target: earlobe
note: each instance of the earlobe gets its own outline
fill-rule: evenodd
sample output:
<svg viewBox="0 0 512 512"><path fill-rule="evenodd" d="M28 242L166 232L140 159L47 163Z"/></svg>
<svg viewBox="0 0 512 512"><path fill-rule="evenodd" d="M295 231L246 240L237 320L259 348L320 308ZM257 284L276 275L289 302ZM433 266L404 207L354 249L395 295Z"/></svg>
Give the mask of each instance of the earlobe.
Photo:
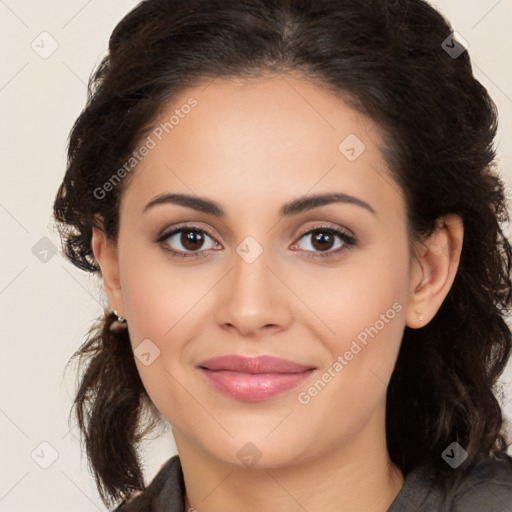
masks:
<svg viewBox="0 0 512 512"><path fill-rule="evenodd" d="M455 214L449 214L437 220L437 228L428 239L426 239L412 262L410 289L406 309L406 326L413 328L420 328L427 324L436 314L450 290L458 270L463 240L463 222L461 217Z"/></svg>
<svg viewBox="0 0 512 512"><path fill-rule="evenodd" d="M108 299L111 309L116 310L120 316L124 316L124 309L119 274L119 270L116 246L107 236L103 230L93 226L92 231L91 245L94 256L100 267L104 289Z"/></svg>

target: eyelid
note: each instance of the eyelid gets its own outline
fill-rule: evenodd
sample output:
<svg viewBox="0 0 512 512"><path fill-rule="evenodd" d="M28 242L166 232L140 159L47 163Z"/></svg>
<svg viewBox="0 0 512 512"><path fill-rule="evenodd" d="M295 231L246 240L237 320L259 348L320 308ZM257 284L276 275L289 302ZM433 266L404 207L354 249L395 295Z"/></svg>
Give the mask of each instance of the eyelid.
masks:
<svg viewBox="0 0 512 512"><path fill-rule="evenodd" d="M180 231L185 230L192 230L206 233L214 240L218 243L216 237L210 229L197 224L191 224L184 222L174 226L169 230L166 228L161 231L157 238L156 242L163 241L173 235Z"/></svg>
<svg viewBox="0 0 512 512"><path fill-rule="evenodd" d="M326 230L343 234L347 238L352 239L355 243L356 239L351 232L345 228L340 227L327 224L323 223L317 224L308 227L301 231L297 236L297 241L301 238L306 234L316 231L322 230Z"/></svg>

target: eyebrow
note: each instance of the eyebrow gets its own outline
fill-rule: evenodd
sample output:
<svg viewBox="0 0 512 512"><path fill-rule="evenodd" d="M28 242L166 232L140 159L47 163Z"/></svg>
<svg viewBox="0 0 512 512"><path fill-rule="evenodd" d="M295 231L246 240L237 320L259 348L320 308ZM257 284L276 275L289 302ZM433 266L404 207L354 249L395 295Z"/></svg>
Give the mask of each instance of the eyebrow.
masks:
<svg viewBox="0 0 512 512"><path fill-rule="evenodd" d="M317 207L334 203L343 203L355 205L367 210L377 217L377 214L374 208L363 200L344 193L329 193L301 197L285 204L279 209L279 217L288 217ZM186 207L225 219L226 214L224 209L217 203L209 199L183 194L169 193L155 196L143 209L143 213L160 204L174 204Z"/></svg>

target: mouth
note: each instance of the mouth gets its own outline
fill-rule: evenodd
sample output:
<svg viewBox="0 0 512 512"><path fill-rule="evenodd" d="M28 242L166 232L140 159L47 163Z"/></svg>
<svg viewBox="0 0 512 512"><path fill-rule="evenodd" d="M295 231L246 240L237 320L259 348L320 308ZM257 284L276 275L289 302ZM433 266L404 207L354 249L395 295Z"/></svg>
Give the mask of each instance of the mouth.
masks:
<svg viewBox="0 0 512 512"><path fill-rule="evenodd" d="M265 400L284 393L296 387L312 375L317 368L313 366L297 363L293 361L267 356L252 358L235 355L231 355L209 359L198 364L198 368L212 387L223 394L239 400L248 401L258 401Z"/></svg>

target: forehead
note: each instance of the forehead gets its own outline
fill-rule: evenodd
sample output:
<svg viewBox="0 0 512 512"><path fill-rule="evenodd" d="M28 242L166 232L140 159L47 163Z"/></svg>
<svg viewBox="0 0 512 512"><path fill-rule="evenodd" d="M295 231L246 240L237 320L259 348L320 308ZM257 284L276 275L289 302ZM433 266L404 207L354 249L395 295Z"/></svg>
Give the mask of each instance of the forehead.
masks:
<svg viewBox="0 0 512 512"><path fill-rule="evenodd" d="M221 198L228 192L235 192L240 200L253 201L260 195L264 197L285 195L289 198L305 195L314 188L314 192L324 192L342 186L346 191L363 194L367 197L397 193L397 187L391 178L380 148L379 128L372 120L353 109L330 91L315 84L302 76L276 74L254 79L214 79L183 90L163 106L148 132L152 148L137 166L125 199L140 205L160 193L177 189L198 195ZM383 185L390 186L394 190L384 191Z"/></svg>
<svg viewBox="0 0 512 512"><path fill-rule="evenodd" d="M177 94L156 119L154 125L156 129L170 119L173 111L187 110L186 105L193 98L197 104L188 114L180 116L179 123L172 127L173 136L187 138L192 132L196 142L206 149L213 149L208 145L213 144L219 157L222 149L232 162L236 154L245 160L250 150L256 146L282 154L289 152L293 155L308 156L321 144L324 151L328 146L337 151L339 137L352 131L363 133L373 131L376 127L372 121L349 107L326 88L316 85L302 75L268 74L262 77L250 79L239 78L227 79L216 79L196 85ZM307 146L301 146L296 142L308 140Z"/></svg>

